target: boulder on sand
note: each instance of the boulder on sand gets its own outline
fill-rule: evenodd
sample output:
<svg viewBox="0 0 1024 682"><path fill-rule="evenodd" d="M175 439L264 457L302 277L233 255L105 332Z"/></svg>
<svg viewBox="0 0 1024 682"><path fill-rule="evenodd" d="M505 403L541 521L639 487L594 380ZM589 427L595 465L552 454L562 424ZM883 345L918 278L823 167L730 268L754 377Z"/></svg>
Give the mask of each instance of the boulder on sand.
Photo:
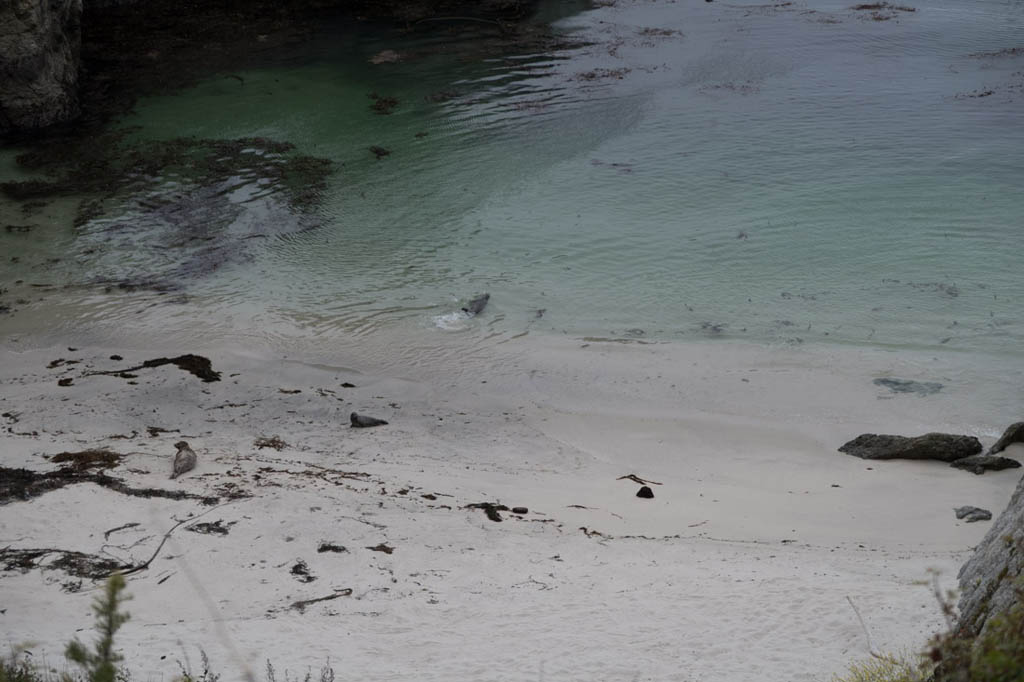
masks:
<svg viewBox="0 0 1024 682"><path fill-rule="evenodd" d="M1013 424L1006 429L1003 434L989 450L987 454L993 455L1004 450L1008 446L1014 443L1024 443L1024 421Z"/></svg>
<svg viewBox="0 0 1024 682"><path fill-rule="evenodd" d="M863 434L841 446L838 451L868 460L898 459L930 459L951 462L980 453L982 449L980 441L972 436L936 433L930 433L917 437L908 437L895 435Z"/></svg>
<svg viewBox="0 0 1024 682"><path fill-rule="evenodd" d="M990 455L982 455L978 454L954 461L949 466L969 471L977 475L983 474L987 470L996 471L1022 467L1019 461L1009 458Z"/></svg>

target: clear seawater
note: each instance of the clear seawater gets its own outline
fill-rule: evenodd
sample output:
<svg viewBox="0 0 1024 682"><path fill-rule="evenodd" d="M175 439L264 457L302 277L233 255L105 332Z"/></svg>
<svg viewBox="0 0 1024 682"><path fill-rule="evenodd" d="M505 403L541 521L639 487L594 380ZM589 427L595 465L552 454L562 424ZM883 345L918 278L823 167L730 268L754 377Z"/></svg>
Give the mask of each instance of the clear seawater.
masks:
<svg viewBox="0 0 1024 682"><path fill-rule="evenodd" d="M235 76L213 75L187 91L141 100L121 124L145 139L266 137L294 143L302 153L331 158L337 165L314 215L300 217L262 192L260 178L240 178L225 195L238 211L230 229L243 235L260 225L261 238L245 240L244 252L209 272L192 273L180 293L106 291L99 286L29 292L15 314L0 317L4 339L26 334L102 339L122 334L170 340L241 341L286 348L374 347L405 334L446 344L454 335L473 334L484 346L527 333L675 340L735 339L768 344L867 344L1020 357L1024 348L1024 272L1019 254L1024 228L1024 48L1024 18L1021 0L929 0L882 22L836 1L782 3L619 1L599 8L554 1L541 3L541 17L578 45L524 54L514 50L468 60L459 48L488 35L485 24L468 33L439 21L434 31L403 32L337 24ZM143 196L124 201L125 212L73 228L71 205L50 205L47 225L31 235L0 231L2 258L0 284L17 294L16 280L60 285L174 269L176 253L149 248L147 227L118 233L110 225L134 220ZM492 294L485 315L469 321L456 313L463 301L482 291ZM389 116L371 111L370 91L394 97L400 102ZM372 64L369 57L388 48L406 55L398 64ZM0 150L0 175L17 177L12 150ZM379 161L368 149L373 144L392 151Z"/></svg>

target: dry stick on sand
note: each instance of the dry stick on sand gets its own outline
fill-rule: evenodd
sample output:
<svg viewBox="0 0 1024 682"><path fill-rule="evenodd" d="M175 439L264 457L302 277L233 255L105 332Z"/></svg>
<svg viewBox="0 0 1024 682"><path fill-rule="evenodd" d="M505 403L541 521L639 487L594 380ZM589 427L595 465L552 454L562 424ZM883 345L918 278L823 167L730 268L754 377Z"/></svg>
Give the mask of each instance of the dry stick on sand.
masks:
<svg viewBox="0 0 1024 682"><path fill-rule="evenodd" d="M662 485L662 483L643 479L634 474L628 474L630 475L620 476L615 480L629 480L633 481L642 485Z"/></svg>
<svg viewBox="0 0 1024 682"><path fill-rule="evenodd" d="M859 611L849 595L845 596L853 609L865 634L868 646L869 653L875 658L882 660L886 660L886 657L877 652L874 647L869 632Z"/></svg>
<svg viewBox="0 0 1024 682"><path fill-rule="evenodd" d="M226 502L214 506L197 515L179 521L169 530L164 535L160 543L150 558L144 562L135 566L127 567L123 570L114 571L124 576L126 576L144 570L153 562L170 536L177 528L186 523L194 521L218 508L231 503Z"/></svg>
<svg viewBox="0 0 1024 682"><path fill-rule="evenodd" d="M344 596L350 596L353 592L352 588L346 588L324 597L296 601L290 605L301 613L304 612L306 606L316 603L335 599Z"/></svg>

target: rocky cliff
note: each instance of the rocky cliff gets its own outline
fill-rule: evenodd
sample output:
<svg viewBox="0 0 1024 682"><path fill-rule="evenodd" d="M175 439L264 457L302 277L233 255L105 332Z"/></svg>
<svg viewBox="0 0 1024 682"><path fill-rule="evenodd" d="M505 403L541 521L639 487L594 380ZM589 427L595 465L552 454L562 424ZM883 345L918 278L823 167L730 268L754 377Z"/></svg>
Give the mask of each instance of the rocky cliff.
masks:
<svg viewBox="0 0 1024 682"><path fill-rule="evenodd" d="M971 558L962 568L959 574L961 597L959 604L960 616L960 630L964 635L976 636L983 630L989 617L1007 610L1017 599L1014 583L1024 575L1024 477L1022 477L1008 506L997 519Z"/></svg>
<svg viewBox="0 0 1024 682"><path fill-rule="evenodd" d="M34 130L73 119L78 113L77 87L79 67L81 0L6 0L0 3L0 134L18 130Z"/></svg>

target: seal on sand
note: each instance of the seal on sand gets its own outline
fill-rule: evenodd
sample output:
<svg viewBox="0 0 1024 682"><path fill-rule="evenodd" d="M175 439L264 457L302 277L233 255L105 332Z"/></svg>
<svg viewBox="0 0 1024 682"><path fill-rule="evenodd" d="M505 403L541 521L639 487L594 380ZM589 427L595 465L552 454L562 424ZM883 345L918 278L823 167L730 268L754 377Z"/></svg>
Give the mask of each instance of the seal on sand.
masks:
<svg viewBox="0 0 1024 682"><path fill-rule="evenodd" d="M180 441L174 445L178 450L173 463L173 471L169 479L174 479L183 474L191 470L195 467L197 459L196 453L192 450L187 442Z"/></svg>

